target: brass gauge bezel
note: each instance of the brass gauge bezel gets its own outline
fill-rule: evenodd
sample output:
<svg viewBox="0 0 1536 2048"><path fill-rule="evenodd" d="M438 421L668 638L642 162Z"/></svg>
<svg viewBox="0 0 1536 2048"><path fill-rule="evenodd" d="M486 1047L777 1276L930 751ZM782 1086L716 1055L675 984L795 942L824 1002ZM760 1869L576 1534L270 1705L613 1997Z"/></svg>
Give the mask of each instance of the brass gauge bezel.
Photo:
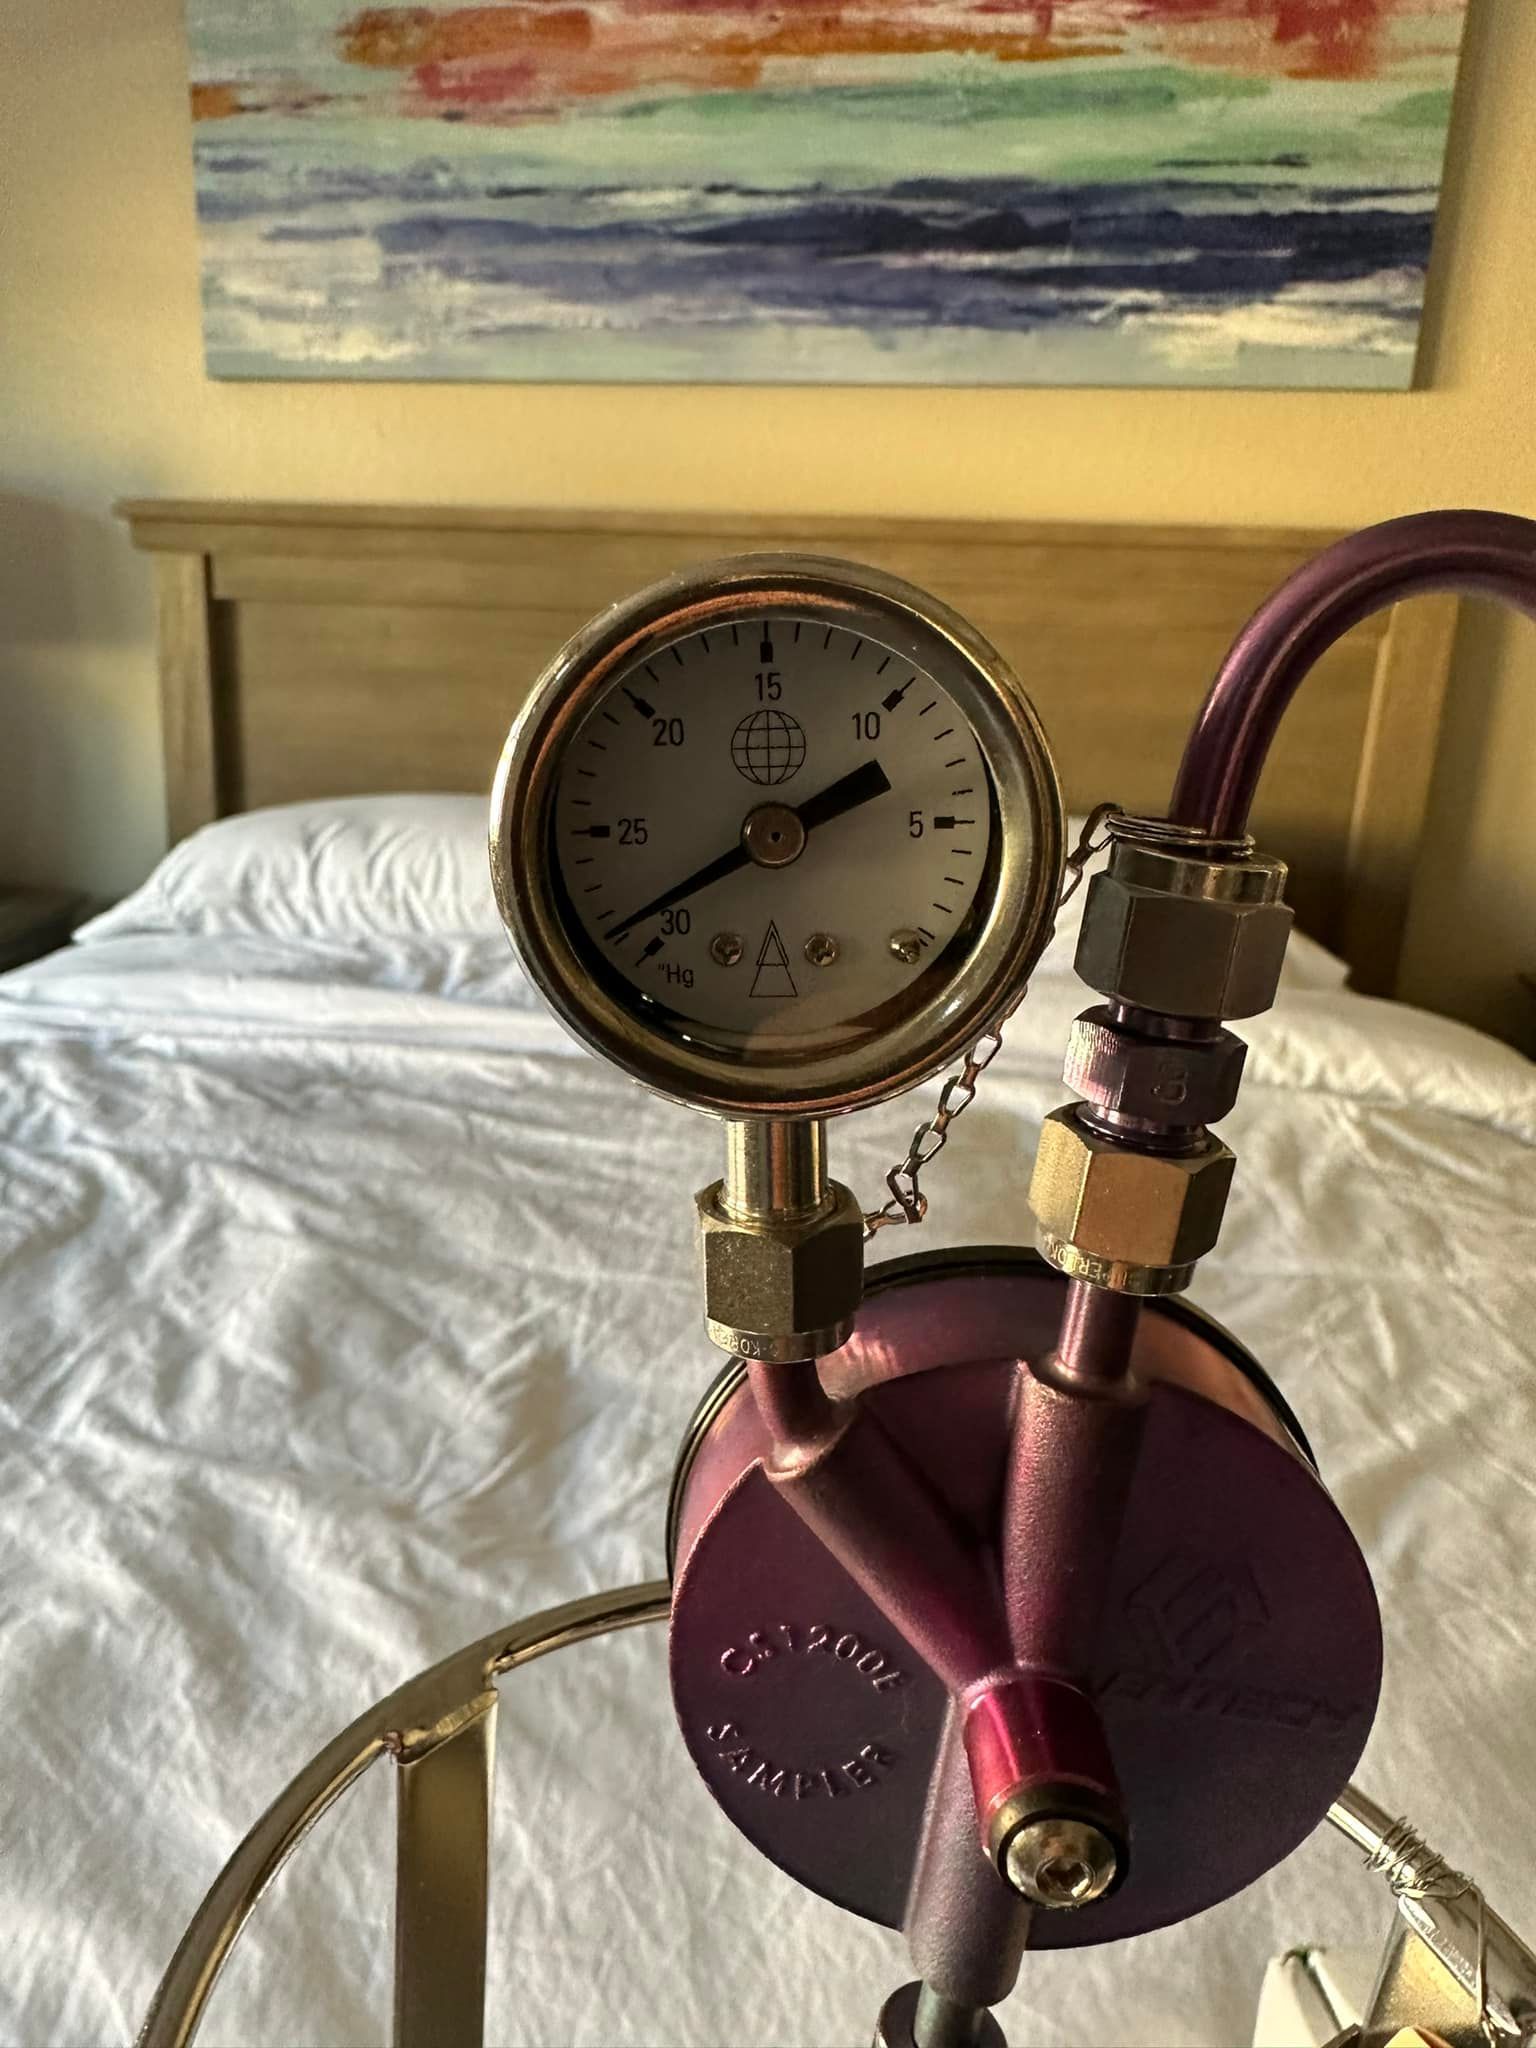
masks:
<svg viewBox="0 0 1536 2048"><path fill-rule="evenodd" d="M1064 859L1064 818L1059 784L1042 727L1020 681L1002 657L957 614L905 581L876 570L828 558L759 553L701 564L659 582L605 611L559 650L511 728L495 778L490 819L491 867L500 914L530 977L574 1036L634 1078L667 1097L728 1117L820 1117L839 1114L898 1095L930 1077L1012 1008L1052 930ZM738 1053L672 1036L641 1008L643 998L610 988L593 974L556 877L551 851L554 807L568 748L591 710L621 674L674 640L767 611L817 618L883 642L942 683L969 719L992 782L998 854L965 956L886 1028L848 1048L790 1055L769 1050Z"/></svg>

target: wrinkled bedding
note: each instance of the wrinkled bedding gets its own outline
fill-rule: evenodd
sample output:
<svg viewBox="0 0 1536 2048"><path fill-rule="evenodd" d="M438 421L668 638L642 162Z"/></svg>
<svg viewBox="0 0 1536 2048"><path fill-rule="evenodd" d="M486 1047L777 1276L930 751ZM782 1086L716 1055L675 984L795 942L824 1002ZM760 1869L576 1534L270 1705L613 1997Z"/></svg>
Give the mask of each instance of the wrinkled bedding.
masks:
<svg viewBox="0 0 1536 2048"><path fill-rule="evenodd" d="M0 2042L87 2047L129 2040L188 1914L235 1841L300 1762L372 1699L447 1651L534 1607L662 1572L662 1510L678 1437L717 1360L698 1327L689 1195L718 1171L715 1127L647 1097L570 1046L495 941L365 947L171 935L101 939L0 982L0 1389L0 1682L7 1739L0 1776ZM1386 1609L1387 1680L1360 1781L1476 1870L1505 1917L1536 1930L1530 1815L1536 1760L1530 1577L1536 1562L1536 1067L1459 1026L1332 989L1300 988L1250 1028L1249 1084L1226 1127L1240 1170L1221 1252L1201 1270L1195 1297L1250 1344L1286 1390L1371 1561ZM503 1686L489 2039L496 2043L820 2048L865 2041L884 1994L907 1974L898 1939L799 1893L735 1837L697 1782L669 1723L661 1632L647 1631L545 1663ZM1264 1959L1290 1942L1370 1940L1387 1911L1375 1884L1327 1831L1257 1887L1191 1925L1113 1949L1031 1959L1003 2017L1012 2043L1234 2043L1248 2039ZM387 2038L392 1785L370 1776L280 1879L216 1994L203 2039L218 2043L375 2043ZM1059 1101L1062 1038L1085 992L1050 962L932 1186L927 1245L1028 1239L1023 1193L1038 1118ZM915 1121L913 1099L858 1117L834 1132L837 1173L869 1197Z"/></svg>

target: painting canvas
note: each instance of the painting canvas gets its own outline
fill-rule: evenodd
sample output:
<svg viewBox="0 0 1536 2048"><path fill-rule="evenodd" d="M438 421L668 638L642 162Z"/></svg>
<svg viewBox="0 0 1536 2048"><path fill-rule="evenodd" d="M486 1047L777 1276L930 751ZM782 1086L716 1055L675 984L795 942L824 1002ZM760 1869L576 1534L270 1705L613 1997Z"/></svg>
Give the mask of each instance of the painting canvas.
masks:
<svg viewBox="0 0 1536 2048"><path fill-rule="evenodd" d="M209 370L226 377L1243 385L1403 388L1411 382L1465 0L521 0L357 6L356 0L189 0L205 329Z"/></svg>

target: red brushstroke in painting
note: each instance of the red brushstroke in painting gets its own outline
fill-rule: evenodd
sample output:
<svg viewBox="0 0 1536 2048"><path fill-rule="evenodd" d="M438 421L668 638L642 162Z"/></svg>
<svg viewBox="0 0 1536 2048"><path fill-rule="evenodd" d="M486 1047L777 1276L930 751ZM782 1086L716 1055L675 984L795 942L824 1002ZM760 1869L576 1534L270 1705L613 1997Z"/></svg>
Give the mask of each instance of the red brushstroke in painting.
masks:
<svg viewBox="0 0 1536 2048"><path fill-rule="evenodd" d="M1280 0L1276 9L1275 40L1281 46L1311 43L1307 75L1335 77L1360 77L1374 75L1378 61L1385 11L1382 0Z"/></svg>
<svg viewBox="0 0 1536 2048"><path fill-rule="evenodd" d="M363 7L337 30L337 49L353 65L402 73L403 111L465 113L482 120L527 118L585 99L656 90L715 91L749 88L763 81L766 67L808 63L959 54L1011 63L1053 63L1115 55L1256 75L1349 81L1381 75L1398 24L1443 19L1451 51L1460 27L1461 0L828 0L828 4L785 6L781 0L611 0L601 7L530 0L501 0L501 4ZM209 116L224 109L217 94L206 105Z"/></svg>

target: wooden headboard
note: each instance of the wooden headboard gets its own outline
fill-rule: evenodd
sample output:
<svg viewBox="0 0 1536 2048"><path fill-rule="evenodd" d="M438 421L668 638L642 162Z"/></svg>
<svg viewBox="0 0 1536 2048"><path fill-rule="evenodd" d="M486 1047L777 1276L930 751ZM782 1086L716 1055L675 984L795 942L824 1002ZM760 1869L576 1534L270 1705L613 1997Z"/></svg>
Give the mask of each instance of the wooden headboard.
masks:
<svg viewBox="0 0 1536 2048"><path fill-rule="evenodd" d="M1334 536L1309 531L959 523L141 501L121 505L136 544L155 555L169 824L173 840L218 816L269 803L362 792L487 789L509 723L530 684L565 637L609 602L674 568L713 556L766 547L843 555L903 574L969 616L1019 670L1049 732L1073 811L1106 797L1149 813L1163 810L1186 731L1215 665L1247 615L1282 577ZM1254 822L1262 846L1292 861L1291 895L1300 924L1349 961L1357 988L1392 993L1438 733L1457 605L1448 598L1420 600L1360 625L1328 655L1299 697L1268 768Z"/></svg>

